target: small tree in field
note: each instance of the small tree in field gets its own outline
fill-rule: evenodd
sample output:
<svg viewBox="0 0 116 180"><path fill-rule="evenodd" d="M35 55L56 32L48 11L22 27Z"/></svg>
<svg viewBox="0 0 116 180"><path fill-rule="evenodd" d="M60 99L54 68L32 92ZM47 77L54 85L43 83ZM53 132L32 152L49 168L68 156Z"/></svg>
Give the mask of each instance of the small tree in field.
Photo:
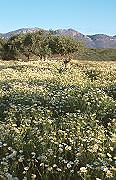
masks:
<svg viewBox="0 0 116 180"><path fill-rule="evenodd" d="M0 37L0 50L6 41L4 38Z"/></svg>
<svg viewBox="0 0 116 180"><path fill-rule="evenodd" d="M0 37L0 58L2 58L3 51L3 47L6 41L4 38Z"/></svg>
<svg viewBox="0 0 116 180"><path fill-rule="evenodd" d="M64 58L65 58L64 61L64 63L65 67L66 67L68 63L71 59L72 58L74 53L79 51L82 47L83 49L83 45L81 43L74 39L70 37L66 36L51 36L51 38L49 44L52 54L58 54Z"/></svg>
<svg viewBox="0 0 116 180"><path fill-rule="evenodd" d="M49 56L51 53L51 49L49 47L49 35L47 34L44 33L46 32L40 31L38 33L37 31L34 35L33 33L33 45L32 49L34 50L32 50L34 54L40 57L40 59L44 59L45 60L47 56Z"/></svg>
<svg viewBox="0 0 116 180"><path fill-rule="evenodd" d="M30 33L28 34L26 34L23 38L21 46L21 51L28 59L29 61L30 56L32 53L32 47L33 43L32 38L32 34Z"/></svg>
<svg viewBox="0 0 116 180"><path fill-rule="evenodd" d="M33 45L32 38L32 34L28 33L29 34L20 34L12 36L9 40L10 44L11 42L17 51L19 56L21 54L22 54L26 56L28 59L28 61L32 52L32 43Z"/></svg>
<svg viewBox="0 0 116 180"><path fill-rule="evenodd" d="M13 59L17 59L20 54L21 52L22 54L22 45L24 37L24 35L22 34L18 35L14 35L10 37L11 38L7 40L3 43L2 48L2 50L1 55L2 53L2 59L9 60Z"/></svg>
<svg viewBox="0 0 116 180"><path fill-rule="evenodd" d="M18 51L16 47L13 39L11 37L10 39L2 44L1 56L3 60L13 60L17 59Z"/></svg>

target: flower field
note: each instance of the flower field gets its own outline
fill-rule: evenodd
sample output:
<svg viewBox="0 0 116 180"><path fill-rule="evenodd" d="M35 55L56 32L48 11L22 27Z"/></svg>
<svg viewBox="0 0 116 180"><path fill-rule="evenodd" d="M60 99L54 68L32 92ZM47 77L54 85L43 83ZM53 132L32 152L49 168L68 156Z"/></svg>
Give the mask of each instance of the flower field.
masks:
<svg viewBox="0 0 116 180"><path fill-rule="evenodd" d="M116 61L111 61L107 62L103 61L76 61L68 64L67 68L64 68L63 61L49 60L44 61L36 60L27 62L19 61L0 61L0 180L83 180L115 180L116 176L116 169L115 165L116 159L115 153L116 149L116 134L115 130L116 120Z"/></svg>

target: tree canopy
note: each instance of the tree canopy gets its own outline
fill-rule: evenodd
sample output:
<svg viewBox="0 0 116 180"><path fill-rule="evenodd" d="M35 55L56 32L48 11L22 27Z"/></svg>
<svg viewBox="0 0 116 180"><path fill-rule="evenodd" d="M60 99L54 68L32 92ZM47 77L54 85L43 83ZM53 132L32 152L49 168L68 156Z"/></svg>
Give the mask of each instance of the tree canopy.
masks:
<svg viewBox="0 0 116 180"><path fill-rule="evenodd" d="M4 43L0 43L2 47L2 58L5 59L13 59L17 58L21 54L25 55L29 60L31 54L35 55L40 57L40 59L48 57L51 55L57 54L61 56L68 56L76 52L81 48L84 46L81 43L74 39L70 37L66 36L59 36L54 34L50 32L45 32L41 30L39 31L34 33L30 33L24 34L14 35L3 44Z"/></svg>

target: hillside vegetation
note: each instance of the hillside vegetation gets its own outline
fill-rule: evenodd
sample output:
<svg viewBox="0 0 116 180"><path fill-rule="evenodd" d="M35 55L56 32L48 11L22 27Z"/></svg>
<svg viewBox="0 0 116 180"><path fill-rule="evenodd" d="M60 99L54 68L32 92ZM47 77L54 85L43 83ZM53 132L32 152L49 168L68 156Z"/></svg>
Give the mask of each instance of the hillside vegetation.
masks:
<svg viewBox="0 0 116 180"><path fill-rule="evenodd" d="M116 61L116 49L110 49L112 48L107 49L103 48L104 49L96 48L90 49L89 47L88 49L86 48L82 51L78 51L80 52L76 55L75 56L76 59L81 60L86 60L91 61L89 60L94 61L102 61L100 60L105 61Z"/></svg>
<svg viewBox="0 0 116 180"><path fill-rule="evenodd" d="M39 59L26 62L20 61L0 61L0 179L27 180L102 180L115 180L116 175L115 161L116 159L115 154L116 146L115 148L116 136L115 132L116 114L116 64L113 60L108 62L102 61L73 61L68 63L66 67L62 60L49 60L44 61Z"/></svg>

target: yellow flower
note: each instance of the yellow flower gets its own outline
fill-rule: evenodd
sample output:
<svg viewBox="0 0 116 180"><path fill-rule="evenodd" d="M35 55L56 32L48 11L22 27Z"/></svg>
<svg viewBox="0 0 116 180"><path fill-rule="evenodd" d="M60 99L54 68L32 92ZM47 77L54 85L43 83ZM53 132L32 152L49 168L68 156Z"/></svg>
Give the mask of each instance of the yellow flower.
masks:
<svg viewBox="0 0 116 180"><path fill-rule="evenodd" d="M93 152L97 152L98 149L98 145L96 144L94 144L93 148Z"/></svg>
<svg viewBox="0 0 116 180"><path fill-rule="evenodd" d="M65 148L65 150L67 150L71 151L71 146L68 146L68 144Z"/></svg>
<svg viewBox="0 0 116 180"><path fill-rule="evenodd" d="M36 174L32 174L31 178L32 176L32 179L34 179L36 178Z"/></svg>
<svg viewBox="0 0 116 180"><path fill-rule="evenodd" d="M63 149L61 148L59 148L59 152L62 153L63 151Z"/></svg>
<svg viewBox="0 0 116 180"><path fill-rule="evenodd" d="M63 171L59 168L57 168L57 171L60 171L58 172Z"/></svg>
<svg viewBox="0 0 116 180"><path fill-rule="evenodd" d="M106 177L112 177L113 176L111 171L109 169L106 173Z"/></svg>
<svg viewBox="0 0 116 180"><path fill-rule="evenodd" d="M68 163L67 166L68 169L72 167L70 163Z"/></svg>
<svg viewBox="0 0 116 180"><path fill-rule="evenodd" d="M24 167L24 170L27 171L28 171L29 167Z"/></svg>
<svg viewBox="0 0 116 180"><path fill-rule="evenodd" d="M52 167L48 167L48 171L52 171L54 169Z"/></svg>
<svg viewBox="0 0 116 180"><path fill-rule="evenodd" d="M87 172L87 168L85 167L81 167L80 170L81 173L86 173Z"/></svg>
<svg viewBox="0 0 116 180"><path fill-rule="evenodd" d="M107 153L107 156L111 158L112 157L111 154Z"/></svg>
<svg viewBox="0 0 116 180"><path fill-rule="evenodd" d="M53 164L54 169L56 167L58 166L55 164Z"/></svg>

